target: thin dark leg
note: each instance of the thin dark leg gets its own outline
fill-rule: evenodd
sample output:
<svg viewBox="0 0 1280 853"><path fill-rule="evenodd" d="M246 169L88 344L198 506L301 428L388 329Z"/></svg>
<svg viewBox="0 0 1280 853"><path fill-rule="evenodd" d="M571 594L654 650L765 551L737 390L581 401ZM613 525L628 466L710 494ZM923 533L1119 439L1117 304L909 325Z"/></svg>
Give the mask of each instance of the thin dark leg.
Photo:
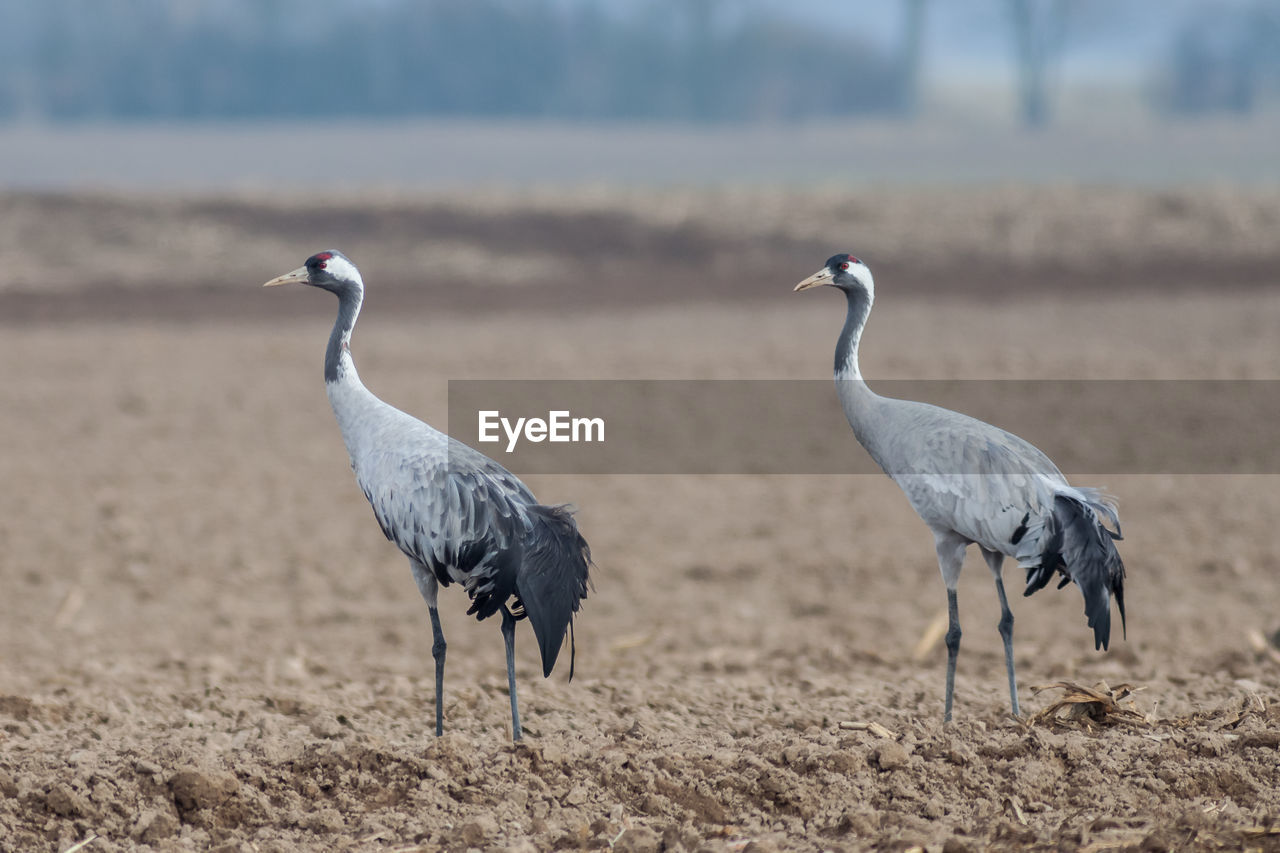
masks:
<svg viewBox="0 0 1280 853"><path fill-rule="evenodd" d="M432 652L435 663L436 737L442 736L443 731L443 692L444 670L447 646L436 607L429 607L434 640L432 648Z"/></svg>
<svg viewBox="0 0 1280 853"><path fill-rule="evenodd" d="M1011 702L1013 716L1020 716L1020 711L1017 692L1012 643L1014 617L1009 606L1001 576L996 576L995 581L1001 607L1002 613L998 628L1003 641Z"/></svg>
<svg viewBox="0 0 1280 853"><path fill-rule="evenodd" d="M949 628L945 637L945 641L948 653L944 717L944 722L950 722L952 718L952 711L956 665L961 637L961 631L958 615L958 602L956 590L947 589L948 605Z"/></svg>
<svg viewBox="0 0 1280 853"><path fill-rule="evenodd" d="M504 638L512 717L512 723L513 741L520 741L522 737L518 708L514 663L515 619L507 608L503 606L501 629Z"/></svg>

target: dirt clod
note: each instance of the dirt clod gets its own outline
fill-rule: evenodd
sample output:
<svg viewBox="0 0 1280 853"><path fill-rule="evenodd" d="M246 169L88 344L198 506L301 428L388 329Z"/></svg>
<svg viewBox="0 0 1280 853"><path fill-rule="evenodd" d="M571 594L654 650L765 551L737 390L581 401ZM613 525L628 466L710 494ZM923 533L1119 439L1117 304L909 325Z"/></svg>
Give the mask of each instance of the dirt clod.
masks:
<svg viewBox="0 0 1280 853"><path fill-rule="evenodd" d="M632 827L621 833L613 845L613 850L617 853L658 853L662 848L662 839L655 831L641 827Z"/></svg>
<svg viewBox="0 0 1280 853"><path fill-rule="evenodd" d="M46 807L53 813L60 816L77 818L89 816L92 812L92 808L85 797L65 783L55 783L46 794L45 799Z"/></svg>
<svg viewBox="0 0 1280 853"><path fill-rule="evenodd" d="M942 849L942 853L975 853L975 848L968 840L955 836L949 836L944 843Z"/></svg>
<svg viewBox="0 0 1280 853"><path fill-rule="evenodd" d="M1178 847L1178 839L1175 833L1167 829L1158 829L1146 835L1139 844L1139 852L1144 853L1166 853Z"/></svg>
<svg viewBox="0 0 1280 853"><path fill-rule="evenodd" d="M776 843L768 839L757 839L749 842L742 848L742 853L778 853L779 848Z"/></svg>
<svg viewBox="0 0 1280 853"><path fill-rule="evenodd" d="M904 766L909 762L910 755L906 748L894 741L889 741L877 747L873 753L873 759L881 771L890 771Z"/></svg>
<svg viewBox="0 0 1280 853"><path fill-rule="evenodd" d="M324 807L307 816L303 824L309 831L319 834L333 834L343 830L345 822L341 813L337 809L330 807Z"/></svg>
<svg viewBox="0 0 1280 853"><path fill-rule="evenodd" d="M140 813L129 837L136 842L147 844L152 844L172 836L179 831L180 825L176 816L170 812L156 809L147 809Z"/></svg>
<svg viewBox="0 0 1280 853"><path fill-rule="evenodd" d="M6 770L0 769L0 797L12 798L18 796L19 790L18 786L12 775Z"/></svg>
<svg viewBox="0 0 1280 853"><path fill-rule="evenodd" d="M171 777L168 784L175 804L180 814L202 809L213 809L223 804L238 787L238 782L234 776L224 773L208 773L196 770L184 770L176 773Z"/></svg>

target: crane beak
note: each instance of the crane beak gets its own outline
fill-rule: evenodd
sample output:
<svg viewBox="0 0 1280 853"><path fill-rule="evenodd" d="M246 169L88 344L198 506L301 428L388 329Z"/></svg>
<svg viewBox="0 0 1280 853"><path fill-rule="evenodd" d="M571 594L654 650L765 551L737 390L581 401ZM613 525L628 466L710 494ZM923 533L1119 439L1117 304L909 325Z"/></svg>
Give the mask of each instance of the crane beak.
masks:
<svg viewBox="0 0 1280 853"><path fill-rule="evenodd" d="M794 287L793 292L797 292L824 285L829 285L833 283L834 275L829 269L825 268L800 282Z"/></svg>
<svg viewBox="0 0 1280 853"><path fill-rule="evenodd" d="M309 284L310 278L309 272L305 266L285 274L272 279L262 286L269 287L297 283Z"/></svg>

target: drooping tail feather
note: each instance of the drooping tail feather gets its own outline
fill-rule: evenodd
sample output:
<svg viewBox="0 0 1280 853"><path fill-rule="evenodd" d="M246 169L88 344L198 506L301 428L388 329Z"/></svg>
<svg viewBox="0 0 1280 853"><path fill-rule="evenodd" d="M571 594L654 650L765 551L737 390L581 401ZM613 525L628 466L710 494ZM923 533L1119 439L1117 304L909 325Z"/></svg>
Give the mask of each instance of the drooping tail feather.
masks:
<svg viewBox="0 0 1280 853"><path fill-rule="evenodd" d="M528 508L533 524L524 543L522 564L516 579L516 590L522 607L532 626L539 645L545 678L552 672L567 630L572 635L572 620L588 593L591 559L589 546L579 532L570 507L536 505ZM576 651L571 649L571 677Z"/></svg>
<svg viewBox="0 0 1280 853"><path fill-rule="evenodd" d="M1083 594L1088 625L1094 629L1096 649L1109 648L1111 619L1110 600L1115 597L1122 620L1122 629L1127 633L1123 588L1125 568L1113 541L1121 539L1118 517L1113 506L1095 489L1077 489L1083 498L1064 493L1055 495L1052 513L1045 521L1038 563L1027 567L1027 585L1023 595L1030 595L1044 586L1057 573L1063 575L1059 588L1074 580ZM1117 527L1114 532L1104 525L1100 515Z"/></svg>

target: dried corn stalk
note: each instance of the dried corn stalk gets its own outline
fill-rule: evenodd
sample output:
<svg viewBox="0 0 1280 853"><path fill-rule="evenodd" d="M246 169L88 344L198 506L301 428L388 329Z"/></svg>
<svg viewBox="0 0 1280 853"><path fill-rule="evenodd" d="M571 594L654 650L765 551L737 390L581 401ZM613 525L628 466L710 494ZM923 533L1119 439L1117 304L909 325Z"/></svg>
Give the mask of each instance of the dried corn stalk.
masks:
<svg viewBox="0 0 1280 853"><path fill-rule="evenodd" d="M1148 717L1138 710L1133 695L1135 690L1131 685L1123 684L1112 688L1102 681L1092 689L1072 682L1061 681L1050 684L1035 685L1031 688L1037 695L1044 690L1062 690L1062 695L1047 707L1031 717L1031 724L1077 724L1091 729L1123 724L1143 726L1151 725Z"/></svg>

